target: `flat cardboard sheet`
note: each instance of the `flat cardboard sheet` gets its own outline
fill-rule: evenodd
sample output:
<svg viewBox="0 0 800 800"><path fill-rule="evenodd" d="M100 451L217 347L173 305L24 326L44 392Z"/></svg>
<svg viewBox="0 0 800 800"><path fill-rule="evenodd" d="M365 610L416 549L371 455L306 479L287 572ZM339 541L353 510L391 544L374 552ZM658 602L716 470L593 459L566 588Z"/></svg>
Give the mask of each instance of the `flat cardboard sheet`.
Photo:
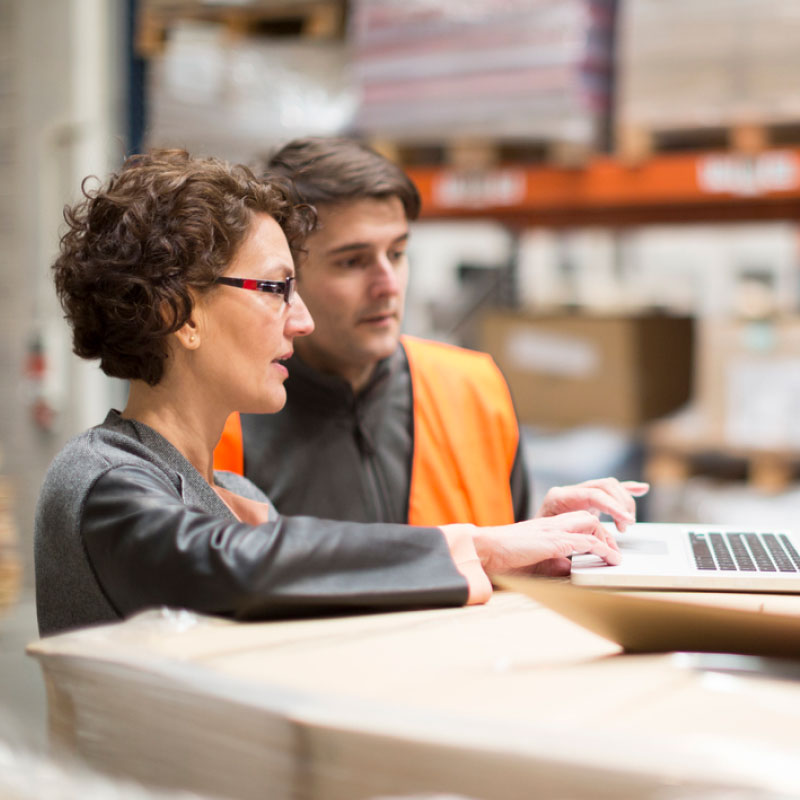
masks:
<svg viewBox="0 0 800 800"><path fill-rule="evenodd" d="M578 587L566 582L509 576L502 576L494 579L501 586L526 595L594 633L620 645L628 652L649 653L680 651L715 652L800 659L800 597L793 595L764 599L763 595L749 595L744 593L636 592L612 591ZM765 603L784 607L782 612L765 609Z"/></svg>
<svg viewBox="0 0 800 800"><path fill-rule="evenodd" d="M28 648L43 666L53 739L98 768L154 785L243 800L352 800L449 794L489 800L528 800L532 796L599 800L672 800L745 792L748 798L800 794L797 755L800 750L800 683L761 676L743 678L706 671L676 655L621 655L621 648L521 594L498 591L486 606L276 622L241 623L158 609L123 622L42 639Z"/></svg>

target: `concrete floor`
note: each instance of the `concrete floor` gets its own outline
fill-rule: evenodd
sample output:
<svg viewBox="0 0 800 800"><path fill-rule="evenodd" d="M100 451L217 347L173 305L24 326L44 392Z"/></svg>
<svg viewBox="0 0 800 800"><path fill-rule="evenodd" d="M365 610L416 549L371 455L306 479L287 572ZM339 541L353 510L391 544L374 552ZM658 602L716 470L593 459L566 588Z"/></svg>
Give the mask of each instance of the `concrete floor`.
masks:
<svg viewBox="0 0 800 800"><path fill-rule="evenodd" d="M35 441L38 432L25 422L13 432L3 423L0 447L5 456L0 472L11 481L15 494L13 513L19 543L19 553L23 569L23 586L16 602L0 614L0 739L8 739L11 732L15 743L40 751L46 747L45 719L46 712L44 688L38 664L24 653L25 645L38 637L34 599L32 567L32 524L35 499L49 456L50 447ZM0 390L0 406L7 414L11 405L20 406L19 400L9 398L9 384L14 388L18 383L4 376ZM10 345L3 329L0 333L0 351ZM20 450L21 441L27 437L31 440ZM6 318L0 301L0 321ZM14 414L18 422L21 414ZM4 368L3 376L10 375Z"/></svg>
<svg viewBox="0 0 800 800"><path fill-rule="evenodd" d="M38 637L32 592L26 591L17 604L0 619L0 729L0 738L27 750L41 752L47 749L45 692L38 664L23 653L27 643Z"/></svg>

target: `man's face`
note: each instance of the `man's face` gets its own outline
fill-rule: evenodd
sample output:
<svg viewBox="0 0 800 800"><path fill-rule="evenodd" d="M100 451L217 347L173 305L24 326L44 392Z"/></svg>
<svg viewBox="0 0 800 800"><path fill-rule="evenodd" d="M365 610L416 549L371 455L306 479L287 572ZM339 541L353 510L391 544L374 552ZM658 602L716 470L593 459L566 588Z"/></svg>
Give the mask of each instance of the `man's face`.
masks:
<svg viewBox="0 0 800 800"><path fill-rule="evenodd" d="M314 333L296 342L296 350L305 362L321 371L339 375L349 381L356 391L365 385L378 361L391 355L396 349L400 332L408 273L406 251L409 229L402 202L396 197L381 199L361 199L318 207L320 228L309 236L304 246L307 251L298 258L298 290L316 323Z"/></svg>

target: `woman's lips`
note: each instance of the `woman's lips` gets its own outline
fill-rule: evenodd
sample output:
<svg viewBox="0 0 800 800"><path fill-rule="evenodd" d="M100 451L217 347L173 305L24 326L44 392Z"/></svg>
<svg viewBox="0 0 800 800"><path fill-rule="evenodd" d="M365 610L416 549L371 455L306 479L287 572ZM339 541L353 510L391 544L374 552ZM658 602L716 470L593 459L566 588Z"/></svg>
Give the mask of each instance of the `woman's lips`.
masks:
<svg viewBox="0 0 800 800"><path fill-rule="evenodd" d="M292 351L282 355L272 361L272 364L277 367L279 372L285 377L289 377L289 372L287 367L284 362L289 360L292 355Z"/></svg>
<svg viewBox="0 0 800 800"><path fill-rule="evenodd" d="M272 364L283 377L286 378L289 376L289 372L285 364L278 360L272 362Z"/></svg>

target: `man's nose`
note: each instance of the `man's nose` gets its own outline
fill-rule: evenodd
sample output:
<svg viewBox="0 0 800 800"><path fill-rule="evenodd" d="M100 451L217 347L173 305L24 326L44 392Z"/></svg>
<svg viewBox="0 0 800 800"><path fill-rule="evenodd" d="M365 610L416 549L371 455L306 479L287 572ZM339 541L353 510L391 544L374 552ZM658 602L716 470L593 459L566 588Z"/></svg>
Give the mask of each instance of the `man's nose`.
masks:
<svg viewBox="0 0 800 800"><path fill-rule="evenodd" d="M373 269L373 277L371 286L373 294L377 296L390 295L395 295L399 293L400 289L400 281L395 264L385 255L378 258Z"/></svg>

